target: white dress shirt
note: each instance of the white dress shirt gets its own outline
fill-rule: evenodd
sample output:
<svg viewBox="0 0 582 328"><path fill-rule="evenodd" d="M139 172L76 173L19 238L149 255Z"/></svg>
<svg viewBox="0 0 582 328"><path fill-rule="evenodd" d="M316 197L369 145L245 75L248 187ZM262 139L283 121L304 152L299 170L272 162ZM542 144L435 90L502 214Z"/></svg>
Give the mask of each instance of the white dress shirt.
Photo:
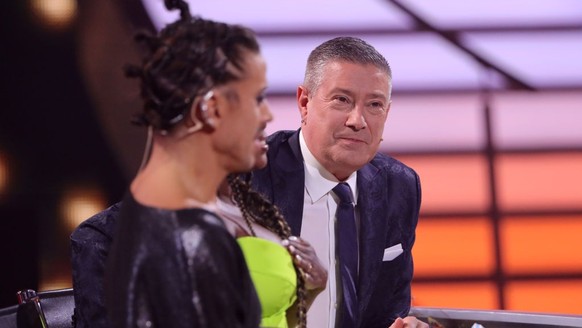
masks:
<svg viewBox="0 0 582 328"><path fill-rule="evenodd" d="M316 160L306 145L302 132L300 130L300 148L304 159L305 185L301 237L312 245L323 266L328 270L328 280L326 289L319 294L308 311L307 316L308 327L321 328L335 328L337 303L338 297L337 292L341 282L336 272L335 231L336 211L339 200L331 190L340 182ZM357 201L357 175L355 171L345 182L349 184L353 193L353 199ZM356 210L356 220L360 219Z"/></svg>

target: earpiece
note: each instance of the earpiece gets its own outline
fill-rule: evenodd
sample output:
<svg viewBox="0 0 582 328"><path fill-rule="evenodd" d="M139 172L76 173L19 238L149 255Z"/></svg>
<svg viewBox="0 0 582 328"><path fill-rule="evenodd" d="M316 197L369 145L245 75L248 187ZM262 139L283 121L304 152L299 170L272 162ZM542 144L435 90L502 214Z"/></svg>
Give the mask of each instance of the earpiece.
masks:
<svg viewBox="0 0 582 328"><path fill-rule="evenodd" d="M200 104L200 118L204 124L210 125L214 125L213 119L208 115L208 103L210 99L214 96L214 94L213 90L209 90L204 96L201 101Z"/></svg>
<svg viewBox="0 0 582 328"><path fill-rule="evenodd" d="M208 111L208 103L214 95L213 90L209 90L203 97L200 101L195 110L192 111L191 116L192 121L194 125L188 128L186 132L189 134L196 132L204 128L208 131L214 131L214 124L213 119L209 116Z"/></svg>

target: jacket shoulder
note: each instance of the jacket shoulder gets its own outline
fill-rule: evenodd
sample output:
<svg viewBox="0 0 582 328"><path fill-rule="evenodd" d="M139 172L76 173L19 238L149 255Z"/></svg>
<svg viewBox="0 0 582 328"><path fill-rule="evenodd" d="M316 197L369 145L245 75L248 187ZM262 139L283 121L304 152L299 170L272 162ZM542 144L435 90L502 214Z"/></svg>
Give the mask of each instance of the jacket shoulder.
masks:
<svg viewBox="0 0 582 328"><path fill-rule="evenodd" d="M410 167L398 160L393 157L383 153L377 153L372 160L370 164L378 168L378 169L391 176L400 176L415 180L418 179L418 175L414 169Z"/></svg>
<svg viewBox="0 0 582 328"><path fill-rule="evenodd" d="M118 219L121 205L121 201L94 215L81 223L73 232L70 237L71 241L86 242L93 242L112 241L113 236Z"/></svg>
<svg viewBox="0 0 582 328"><path fill-rule="evenodd" d="M282 130L273 133L268 136L267 139L268 144L273 145L282 143L287 141L293 134L297 132L298 131L290 130Z"/></svg>

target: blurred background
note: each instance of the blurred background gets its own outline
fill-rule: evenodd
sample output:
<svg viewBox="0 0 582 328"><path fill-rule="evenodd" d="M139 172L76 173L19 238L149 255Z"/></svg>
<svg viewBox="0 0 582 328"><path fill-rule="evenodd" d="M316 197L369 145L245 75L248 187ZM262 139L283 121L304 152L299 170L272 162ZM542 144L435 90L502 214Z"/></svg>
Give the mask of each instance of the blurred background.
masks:
<svg viewBox="0 0 582 328"><path fill-rule="evenodd" d="M379 49L392 65L394 92L381 150L415 168L422 178L423 200L415 250L415 279L413 285L413 305L479 309L497 309L582 314L582 68L582 1L573 0L429 0L305 0L285 1L189 0L192 12L207 18L250 26L258 33L269 68L269 99L275 118L268 131L298 128L300 118L293 98L297 85L302 81L305 62L310 50L323 41L342 34L361 37ZM141 159L146 132L129 124L131 115L141 109L136 84L122 76L122 66L139 58L131 37L138 29L155 30L178 16L165 10L161 0L13 0L0 3L0 289L0 307L16 304L15 291L26 288L45 290L71 287L69 235L79 223L121 198Z"/></svg>

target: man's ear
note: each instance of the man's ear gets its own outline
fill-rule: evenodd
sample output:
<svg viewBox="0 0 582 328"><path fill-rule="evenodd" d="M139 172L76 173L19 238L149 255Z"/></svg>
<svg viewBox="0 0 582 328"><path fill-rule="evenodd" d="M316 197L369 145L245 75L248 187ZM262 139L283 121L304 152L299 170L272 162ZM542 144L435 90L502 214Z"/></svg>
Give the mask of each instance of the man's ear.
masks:
<svg viewBox="0 0 582 328"><path fill-rule="evenodd" d="M300 85L297 89L297 102L298 108L300 112L301 118L301 122L302 124L306 124L308 110L307 106L309 101L309 96L307 88L304 86Z"/></svg>

